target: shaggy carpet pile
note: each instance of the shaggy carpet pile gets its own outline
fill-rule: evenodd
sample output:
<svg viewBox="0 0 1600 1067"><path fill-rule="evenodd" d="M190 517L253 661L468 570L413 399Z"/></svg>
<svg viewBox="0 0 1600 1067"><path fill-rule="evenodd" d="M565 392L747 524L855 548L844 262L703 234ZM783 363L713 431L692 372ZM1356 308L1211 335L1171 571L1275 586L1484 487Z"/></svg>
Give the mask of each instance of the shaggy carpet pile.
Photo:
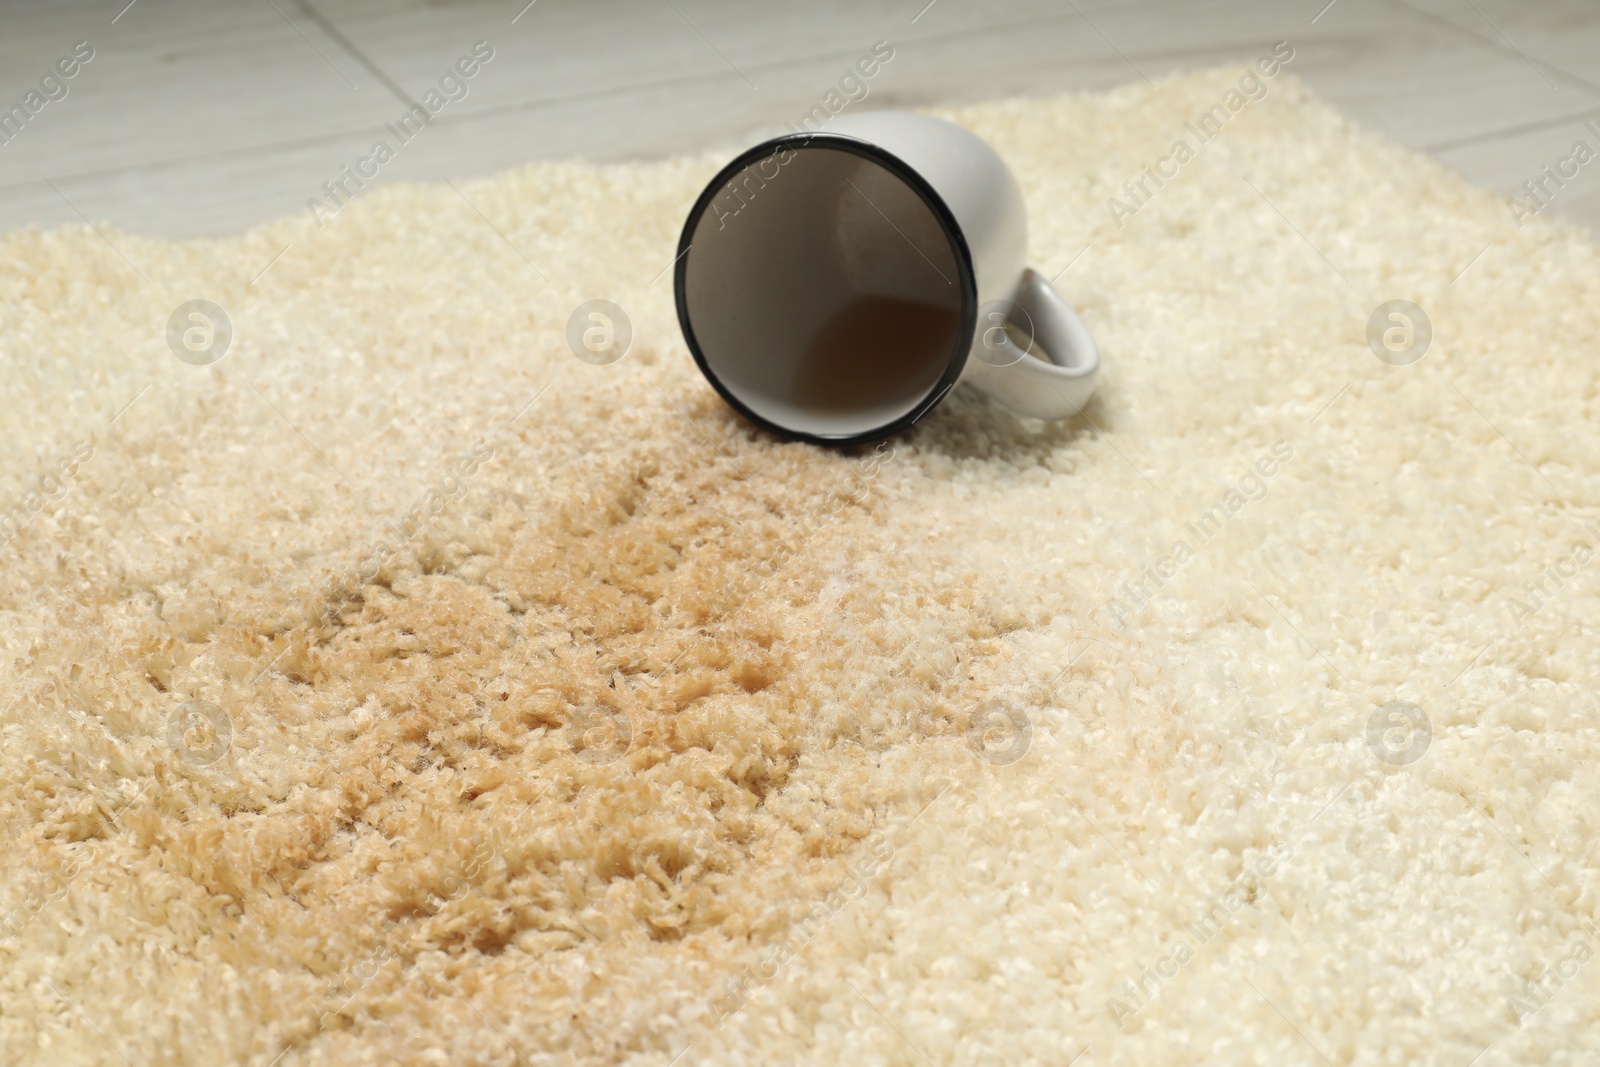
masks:
<svg viewBox="0 0 1600 1067"><path fill-rule="evenodd" d="M909 435L845 452L781 442L740 421L699 377L677 333L668 270L684 212L725 155L625 166L535 165L482 182L366 189L324 226L289 217L232 240L174 243L83 227L0 236L0 557L0 834L0 1060L8 1064L880 1064L1578 1064L1600 1057L1600 763L1600 432L1600 255L1587 235L1544 217L1517 227L1505 203L1433 162L1359 130L1284 73L1234 108L1244 67L1096 93L948 111L996 145L1027 192L1033 261L1080 308L1106 355L1102 391L1081 418L1049 425L1016 417L963 387ZM632 320L632 348L609 366L578 360L565 339L574 307L613 300ZM232 330L225 356L206 367L175 359L168 319L197 298L221 307ZM1189 125L1222 105L1226 126L1202 142Z"/></svg>

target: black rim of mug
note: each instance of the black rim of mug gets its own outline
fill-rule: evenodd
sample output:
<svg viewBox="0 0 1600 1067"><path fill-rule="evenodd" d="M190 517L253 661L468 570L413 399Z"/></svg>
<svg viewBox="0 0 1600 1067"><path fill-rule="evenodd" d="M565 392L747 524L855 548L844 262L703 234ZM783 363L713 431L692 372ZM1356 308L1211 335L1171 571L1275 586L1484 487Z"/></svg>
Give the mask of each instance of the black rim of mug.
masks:
<svg viewBox="0 0 1600 1067"><path fill-rule="evenodd" d="M840 134L787 134L753 146L728 163L705 187L690 212L680 236L674 278L676 308L681 330L693 357L702 374L723 399L741 415L765 429L784 437L821 445L847 445L872 442L906 430L934 409L954 386L965 368L977 319L977 288L971 253L952 212L929 183L897 157L873 143ZM796 150L819 147L846 151L875 162L912 189L932 211L956 256L962 304L961 329L945 370L928 395L909 412L884 425L857 434L819 435L779 425L751 410L726 387L710 367L692 328L685 288L691 239L710 203L732 177L760 159L773 156L786 149Z"/></svg>

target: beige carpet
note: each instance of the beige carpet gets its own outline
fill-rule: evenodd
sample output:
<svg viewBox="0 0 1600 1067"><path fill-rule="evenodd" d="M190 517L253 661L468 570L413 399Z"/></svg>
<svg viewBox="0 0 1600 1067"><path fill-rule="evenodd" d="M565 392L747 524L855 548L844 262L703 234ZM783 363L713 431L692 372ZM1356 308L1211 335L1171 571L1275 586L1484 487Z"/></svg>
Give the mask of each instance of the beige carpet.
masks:
<svg viewBox="0 0 1600 1067"><path fill-rule="evenodd" d="M1588 237L1543 218L1516 229L1505 205L1428 160L1362 133L1284 74L1129 215L1107 205L1241 80L1222 69L1096 95L1001 103L950 113L993 141L1027 190L1034 260L1080 307L1106 353L1104 391L1082 419L1051 427L1018 419L964 389L908 437L842 454L773 440L735 419L695 372L674 325L668 267L683 214L722 156L638 166L541 165L461 186L371 188L321 231L295 216L229 241L176 244L81 228L0 237L4 719L0 721L0 1061L9 1064L1012 1064L1578 1064L1600 1056L1598 684L1600 257ZM633 351L612 367L579 362L562 337L572 308L593 297L615 300L633 319ZM194 368L167 349L168 315L194 297L225 307L235 334L222 362ZM1400 298L1426 309L1432 346L1409 367L1378 360L1366 341L1372 310Z"/></svg>

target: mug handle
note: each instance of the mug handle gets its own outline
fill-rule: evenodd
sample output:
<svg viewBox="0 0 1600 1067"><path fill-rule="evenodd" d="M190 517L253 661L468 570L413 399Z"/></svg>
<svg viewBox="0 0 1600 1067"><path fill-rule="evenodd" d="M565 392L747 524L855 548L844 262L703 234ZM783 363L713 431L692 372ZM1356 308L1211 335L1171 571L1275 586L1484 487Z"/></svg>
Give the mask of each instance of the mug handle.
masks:
<svg viewBox="0 0 1600 1067"><path fill-rule="evenodd" d="M965 376L972 384L999 402L1021 414L1047 420L1066 418L1079 412L1092 396L1100 366L1100 354L1092 335L1075 311L1041 275L1029 267L1024 271L1010 302L1029 322L1017 323L1015 313L1006 320L1030 333L1036 344L1024 353L1007 337L1000 342L1017 357L1006 356L1004 362L996 359L988 337L998 323L980 322ZM1042 348L1050 363L1029 353Z"/></svg>

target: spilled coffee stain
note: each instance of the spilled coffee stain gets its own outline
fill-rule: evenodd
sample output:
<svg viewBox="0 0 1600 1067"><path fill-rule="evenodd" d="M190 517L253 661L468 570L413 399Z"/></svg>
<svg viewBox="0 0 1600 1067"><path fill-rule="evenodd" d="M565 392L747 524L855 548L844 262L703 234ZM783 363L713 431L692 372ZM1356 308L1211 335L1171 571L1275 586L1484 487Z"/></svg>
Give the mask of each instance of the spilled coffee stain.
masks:
<svg viewBox="0 0 1600 1067"><path fill-rule="evenodd" d="M839 630L845 621L906 643L880 596L905 578L883 547L867 493L819 506L860 460L798 447L712 464L703 450L639 447L530 513L507 502L475 549L423 542L315 627L297 631L267 682L231 705L240 741L228 761L201 773L229 781L216 808L183 803L182 767L169 774L169 797L132 806L123 821L141 851L117 878L176 877L193 904L177 922L167 897L130 893L130 920L168 925L186 953L222 953L239 970L275 961L305 1007L299 1023L279 1037L290 1065L313 1047L338 1060L407 1025L419 997L434 1006L438 1032L477 1026L462 999L491 989L495 1008L534 1047L566 1047L576 1059L613 1059L635 1037L628 1013L628 976L656 973L699 987L706 1006L744 953L783 934L796 911L842 877L839 861L884 821L870 785L886 748L957 728L982 685L974 667L995 654L994 629L969 591L939 591L893 611L940 619L938 649L864 663ZM189 659L261 642L223 623ZM877 678L882 706L847 707L862 672ZM872 560L875 579L839 577L851 558Z"/></svg>

